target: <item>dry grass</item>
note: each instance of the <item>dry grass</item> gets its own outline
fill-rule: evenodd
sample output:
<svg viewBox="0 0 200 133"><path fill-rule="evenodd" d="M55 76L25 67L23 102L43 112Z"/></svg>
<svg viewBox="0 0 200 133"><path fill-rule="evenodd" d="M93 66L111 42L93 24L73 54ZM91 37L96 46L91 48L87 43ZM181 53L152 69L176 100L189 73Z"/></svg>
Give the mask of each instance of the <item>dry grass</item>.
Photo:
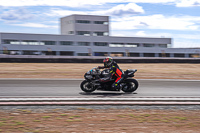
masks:
<svg viewBox="0 0 200 133"><path fill-rule="evenodd" d="M74 110L63 110L57 111L53 110L39 111L32 111L31 113L27 114L20 110L13 110L8 112L0 110L0 132L19 133L44 133L48 132L55 133L91 133L103 132L126 133L133 133L133 131L137 133L141 132L142 133L200 133L199 123L200 125L200 112L197 110L190 110L186 111L180 110L146 110L120 109L122 110L114 109L107 109L87 110L89 109L82 110L76 109ZM59 114L66 114L66 116L62 116Z"/></svg>
<svg viewBox="0 0 200 133"><path fill-rule="evenodd" d="M94 67L103 65L104 64L99 64L77 63L0 63L0 78L74 78L72 79L79 78L83 78L84 73ZM131 63L133 64L119 64L119 65L123 70L130 69L138 69L138 71L135 75L135 78L140 79L193 79L200 80L200 64L169 64L165 63L159 64L135 64Z"/></svg>

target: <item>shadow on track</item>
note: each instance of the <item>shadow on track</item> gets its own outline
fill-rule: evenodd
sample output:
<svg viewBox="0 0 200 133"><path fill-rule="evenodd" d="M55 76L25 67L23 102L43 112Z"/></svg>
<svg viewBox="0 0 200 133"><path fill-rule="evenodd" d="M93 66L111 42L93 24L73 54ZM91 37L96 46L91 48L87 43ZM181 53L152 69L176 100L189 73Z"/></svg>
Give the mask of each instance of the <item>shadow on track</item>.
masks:
<svg viewBox="0 0 200 133"><path fill-rule="evenodd" d="M78 93L81 95L94 96L108 97L113 96L121 96L130 95L134 95L138 93L131 93L117 92L93 92L89 93L83 92Z"/></svg>

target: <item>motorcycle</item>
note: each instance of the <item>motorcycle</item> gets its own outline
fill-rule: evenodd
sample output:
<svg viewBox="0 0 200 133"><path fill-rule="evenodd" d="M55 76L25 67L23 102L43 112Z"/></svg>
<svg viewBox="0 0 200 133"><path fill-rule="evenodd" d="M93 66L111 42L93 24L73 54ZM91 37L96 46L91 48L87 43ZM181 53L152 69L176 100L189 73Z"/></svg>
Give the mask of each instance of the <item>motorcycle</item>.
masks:
<svg viewBox="0 0 200 133"><path fill-rule="evenodd" d="M134 73L138 70L136 69L129 69L124 72L124 77L120 83L119 88L117 89L112 89L112 85L115 81L117 79L114 79L108 82L99 82L99 79L102 78L107 77L109 74L109 69L105 69L102 71L100 71L100 69L96 67L93 68L87 72L86 72L84 76L85 80L81 82L80 87L82 91L87 92L92 92L96 90L107 91L118 91L122 90L124 92L128 92L130 93L136 91L139 85L137 80L132 77L134 77Z"/></svg>

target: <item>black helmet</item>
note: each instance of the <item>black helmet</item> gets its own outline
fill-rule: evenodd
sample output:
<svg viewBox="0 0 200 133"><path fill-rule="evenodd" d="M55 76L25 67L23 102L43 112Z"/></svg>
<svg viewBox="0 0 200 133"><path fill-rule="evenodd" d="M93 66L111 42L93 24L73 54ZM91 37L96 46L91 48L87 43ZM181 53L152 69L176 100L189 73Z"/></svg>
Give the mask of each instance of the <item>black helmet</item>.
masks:
<svg viewBox="0 0 200 133"><path fill-rule="evenodd" d="M111 57L106 57L103 61L104 63L104 67L107 68L111 66L113 62L113 58Z"/></svg>

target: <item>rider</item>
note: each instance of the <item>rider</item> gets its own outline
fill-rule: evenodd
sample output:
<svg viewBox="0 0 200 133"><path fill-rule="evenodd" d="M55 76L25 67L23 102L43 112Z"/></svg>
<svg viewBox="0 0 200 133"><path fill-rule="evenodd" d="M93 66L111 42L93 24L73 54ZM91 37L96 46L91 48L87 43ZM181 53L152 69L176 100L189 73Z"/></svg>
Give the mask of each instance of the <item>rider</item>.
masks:
<svg viewBox="0 0 200 133"><path fill-rule="evenodd" d="M112 88L116 90L119 90L119 84L122 80L124 76L124 73L119 67L115 61L114 62L112 57L107 57L102 61L104 62L104 66L98 66L99 69L109 68L109 76L104 78L99 79L100 82L106 82L110 81L114 79L116 79L114 83L112 84Z"/></svg>

